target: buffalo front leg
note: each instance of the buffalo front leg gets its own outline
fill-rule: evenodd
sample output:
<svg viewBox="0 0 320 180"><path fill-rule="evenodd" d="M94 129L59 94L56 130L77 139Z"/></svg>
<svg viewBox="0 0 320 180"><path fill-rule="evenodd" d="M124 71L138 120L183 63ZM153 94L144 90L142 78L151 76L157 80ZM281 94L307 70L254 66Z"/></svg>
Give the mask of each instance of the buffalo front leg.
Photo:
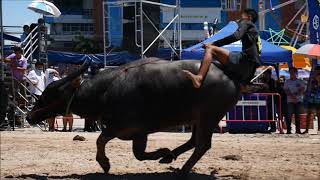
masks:
<svg viewBox="0 0 320 180"><path fill-rule="evenodd" d="M196 126L194 126L192 131L192 135L190 139L185 143L178 147L173 150L172 151L172 152L174 156L170 155L164 157L158 162L165 164L170 163L174 160L180 155L185 152L190 150L195 147L195 138Z"/></svg>
<svg viewBox="0 0 320 180"><path fill-rule="evenodd" d="M105 153L105 147L108 142L114 138L115 137L109 137L102 134L101 133L96 142L97 147L97 151L96 158L97 161L100 165L106 174L107 173L108 173L110 169L110 165L109 160L106 156Z"/></svg>
<svg viewBox="0 0 320 180"><path fill-rule="evenodd" d="M186 163L185 163L180 172L180 173L184 175L190 172L193 167L201 158L211 147L212 130L213 128L205 123L203 124L197 125L197 128L202 130L196 131L195 138L195 149L193 153Z"/></svg>
<svg viewBox="0 0 320 180"><path fill-rule="evenodd" d="M144 160L155 160L159 159L163 157L170 156L174 156L172 152L167 148L162 148L157 150L153 152L145 152L147 144L147 135L142 135L135 137L133 140L133 152L136 158L141 161Z"/></svg>

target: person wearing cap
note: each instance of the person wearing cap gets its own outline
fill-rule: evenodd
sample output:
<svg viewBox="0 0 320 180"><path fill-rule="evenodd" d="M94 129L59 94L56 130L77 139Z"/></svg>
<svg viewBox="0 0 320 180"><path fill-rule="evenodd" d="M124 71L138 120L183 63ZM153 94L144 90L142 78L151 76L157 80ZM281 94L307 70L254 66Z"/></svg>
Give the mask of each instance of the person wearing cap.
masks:
<svg viewBox="0 0 320 180"><path fill-rule="evenodd" d="M303 99L303 95L306 88L305 82L302 80L297 78L298 74L298 70L294 67L290 67L292 68L289 68L290 78L285 82L284 86L284 90L287 96L287 113L286 120L287 130L287 134L291 134L291 119L293 114L295 115L295 119L296 131L297 134L301 134L300 127L300 117Z"/></svg>

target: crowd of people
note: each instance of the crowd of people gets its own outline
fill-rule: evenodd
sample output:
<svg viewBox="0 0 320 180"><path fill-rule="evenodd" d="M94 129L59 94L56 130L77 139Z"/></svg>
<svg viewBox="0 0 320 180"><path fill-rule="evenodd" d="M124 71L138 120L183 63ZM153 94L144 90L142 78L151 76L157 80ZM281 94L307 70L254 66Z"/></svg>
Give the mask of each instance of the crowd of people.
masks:
<svg viewBox="0 0 320 180"><path fill-rule="evenodd" d="M290 77L286 80L283 79L283 77L276 81L272 77L272 73L271 69L266 70L263 75L261 79L263 89L259 91L262 92L277 93L281 95L281 101L282 113L285 117L285 119L287 130L287 134L291 134L291 127L293 115L295 120L295 132L298 134L308 133L308 131L311 121L313 124L313 119L311 119L313 112L317 115L319 125L320 121L320 66L316 66L314 74L310 74L309 86L308 83L298 78L298 70L293 67L289 68ZM301 132L300 125L300 115L307 112L306 126L306 130L303 132ZM276 127L275 123L270 123L270 132L276 132ZM272 111L268 111L268 119L272 120ZM268 99L268 104L270 110L272 105L270 99ZM318 131L320 128L318 125Z"/></svg>
<svg viewBox="0 0 320 180"><path fill-rule="evenodd" d="M34 62L28 65L27 59L23 56L21 47L14 47L14 52L5 58L4 61L11 68L13 80L13 84L9 88L9 95L11 91L12 92L11 96L14 97L14 100L17 104L19 108L24 109L27 107L26 100L26 95L30 93L32 97L31 101L35 102L39 98L46 87L51 83L61 78L58 71L54 67L50 68L45 68L44 63L39 61ZM67 131L67 124L69 124L69 128L68 131L72 131L73 119L70 114L63 117L63 124L64 126L63 131ZM50 132L55 130L54 126L55 118L50 118L52 119L48 119L49 128ZM5 117L1 118L1 122L3 122L4 118Z"/></svg>

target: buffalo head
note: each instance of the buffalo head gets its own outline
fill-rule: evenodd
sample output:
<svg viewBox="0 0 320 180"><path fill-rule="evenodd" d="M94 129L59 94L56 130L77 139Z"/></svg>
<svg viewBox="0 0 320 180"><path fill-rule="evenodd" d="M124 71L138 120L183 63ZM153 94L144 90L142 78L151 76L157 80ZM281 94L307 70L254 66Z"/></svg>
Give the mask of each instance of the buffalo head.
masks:
<svg viewBox="0 0 320 180"><path fill-rule="evenodd" d="M60 80L53 82L47 86L43 93L35 103L33 108L27 115L27 121L32 125L37 124L44 120L48 118L54 117L58 115L63 115L66 111L67 105L76 89L80 86L80 79L81 81L80 75L86 71L89 66L90 62L85 62L80 69L72 73L66 77Z"/></svg>

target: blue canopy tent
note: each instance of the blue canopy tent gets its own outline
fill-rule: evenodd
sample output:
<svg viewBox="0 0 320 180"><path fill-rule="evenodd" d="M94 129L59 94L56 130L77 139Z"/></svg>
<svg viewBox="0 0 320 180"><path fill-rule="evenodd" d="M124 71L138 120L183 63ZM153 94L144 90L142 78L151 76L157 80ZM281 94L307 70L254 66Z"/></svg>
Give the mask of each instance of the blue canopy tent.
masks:
<svg viewBox="0 0 320 180"><path fill-rule="evenodd" d="M290 51L275 45L264 40L262 40L262 49L261 60L263 65L274 65L278 63L288 63L289 66L292 66L292 52ZM204 55L204 49L200 47L204 44L214 42L228 36L232 34L237 30L238 26L236 22L230 22L229 24L222 29L216 34L213 37L209 38L202 42L183 50L182 55L182 59L195 59L202 60ZM224 46L222 47L229 50L229 51L240 52L242 51L242 45L240 41Z"/></svg>
<svg viewBox="0 0 320 180"><path fill-rule="evenodd" d="M3 32L3 36L4 40L7 40L17 42L21 42L20 38L14 36L4 33ZM1 40L1 36L0 38Z"/></svg>

